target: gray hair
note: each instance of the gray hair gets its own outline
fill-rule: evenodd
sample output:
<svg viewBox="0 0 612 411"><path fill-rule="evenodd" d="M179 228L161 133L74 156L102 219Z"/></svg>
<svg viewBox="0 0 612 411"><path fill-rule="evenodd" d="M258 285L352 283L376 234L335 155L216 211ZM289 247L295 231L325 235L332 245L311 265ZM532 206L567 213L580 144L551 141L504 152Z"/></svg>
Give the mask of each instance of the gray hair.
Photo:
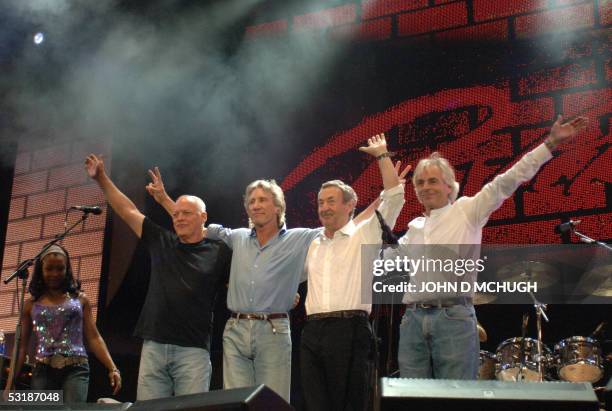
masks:
<svg viewBox="0 0 612 411"><path fill-rule="evenodd" d="M319 193L324 189L330 187L335 187L341 190L342 194L342 200L345 204L353 200L356 205L358 197L354 189L349 185L340 180L331 180L322 184ZM354 207L350 217L352 219L354 215L355 209Z"/></svg>
<svg viewBox="0 0 612 411"><path fill-rule="evenodd" d="M436 166L441 170L444 183L448 185L451 189L449 196L449 201L454 202L458 195L460 186L456 179L454 170L447 159L441 156L439 152L434 152L429 157L421 159L418 163L413 173L412 182L416 192L416 182L417 178L425 168L432 166Z"/></svg>
<svg viewBox="0 0 612 411"><path fill-rule="evenodd" d="M280 208L280 212L277 217L277 222L278 228L282 228L286 222L285 217L286 205L283 191L274 179L268 180L262 180L255 180L246 187L244 197L244 206L246 211L248 212L248 208L249 198L253 190L259 188L272 195L274 205ZM253 222L249 219L249 227L253 227Z"/></svg>
<svg viewBox="0 0 612 411"><path fill-rule="evenodd" d="M177 201L182 198L185 198L191 201L195 202L200 212L206 212L206 206L204 201L200 198L196 196L192 195L182 195L177 198Z"/></svg>

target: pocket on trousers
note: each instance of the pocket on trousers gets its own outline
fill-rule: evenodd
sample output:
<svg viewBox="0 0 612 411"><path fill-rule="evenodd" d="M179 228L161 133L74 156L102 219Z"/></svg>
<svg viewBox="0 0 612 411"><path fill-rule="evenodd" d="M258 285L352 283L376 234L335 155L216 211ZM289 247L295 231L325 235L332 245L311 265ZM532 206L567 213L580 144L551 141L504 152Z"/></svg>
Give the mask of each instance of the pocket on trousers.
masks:
<svg viewBox="0 0 612 411"><path fill-rule="evenodd" d="M232 328L238 320L230 317L227 321L225 326L225 330L228 330Z"/></svg>
<svg viewBox="0 0 612 411"><path fill-rule="evenodd" d="M474 319L475 317L473 309L470 305L470 307L462 305L454 305L456 306L448 307L443 309L443 314L446 319L464 321Z"/></svg>
<svg viewBox="0 0 612 411"><path fill-rule="evenodd" d="M405 312L401 319L400 323L400 327L405 327L409 325L409 324L413 319L415 313L413 309L412 308L408 308Z"/></svg>
<svg viewBox="0 0 612 411"><path fill-rule="evenodd" d="M270 325L269 322L271 322L276 334L289 334L290 332L290 325L288 320L284 319L271 319L273 320L269 320L268 325Z"/></svg>

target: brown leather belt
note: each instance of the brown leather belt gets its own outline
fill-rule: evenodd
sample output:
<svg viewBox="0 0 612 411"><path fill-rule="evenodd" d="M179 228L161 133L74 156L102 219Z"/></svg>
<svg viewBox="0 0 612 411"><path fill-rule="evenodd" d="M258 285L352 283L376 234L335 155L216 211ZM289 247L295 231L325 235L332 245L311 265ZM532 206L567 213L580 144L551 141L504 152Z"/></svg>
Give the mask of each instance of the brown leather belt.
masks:
<svg viewBox="0 0 612 411"><path fill-rule="evenodd" d="M254 313L237 313L231 312L231 318L239 319L260 320L266 321L267 320L277 319L284 318L288 318L288 313L272 313L268 314Z"/></svg>
<svg viewBox="0 0 612 411"><path fill-rule="evenodd" d="M271 320L276 319L288 318L288 313L272 313L268 314L264 313L236 313L232 312L230 316L235 319L239 319L258 320L267 321L270 325L273 333L276 334L277 330Z"/></svg>
<svg viewBox="0 0 612 411"><path fill-rule="evenodd" d="M321 313L312 314L307 316L307 320L314 320L330 318L352 318L357 317L368 318L369 316L367 312L362 310L344 310L340 311L337 311Z"/></svg>

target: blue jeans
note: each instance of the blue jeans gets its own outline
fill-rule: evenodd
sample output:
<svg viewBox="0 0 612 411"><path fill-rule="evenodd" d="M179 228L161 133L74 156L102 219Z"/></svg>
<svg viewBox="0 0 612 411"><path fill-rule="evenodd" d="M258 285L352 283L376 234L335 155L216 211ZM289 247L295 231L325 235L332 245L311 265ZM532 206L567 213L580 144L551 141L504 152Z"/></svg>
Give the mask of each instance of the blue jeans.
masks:
<svg viewBox="0 0 612 411"><path fill-rule="evenodd" d="M288 402L290 398L291 368L291 340L289 318L275 319L268 321L230 318L226 324L223 336L223 377L225 389L244 387L265 384Z"/></svg>
<svg viewBox="0 0 612 411"><path fill-rule="evenodd" d="M89 379L89 367L88 363L69 366L59 369L53 368L48 365L37 362L32 374L31 387L32 390L63 390L63 399L64 403L85 403L87 399Z"/></svg>
<svg viewBox="0 0 612 411"><path fill-rule="evenodd" d="M477 379L479 365L479 342L478 338L475 312L473 306L457 305L445 308L415 308L409 305L400 325L400 338L398 350L398 360L401 378L471 379Z"/></svg>
<svg viewBox="0 0 612 411"><path fill-rule="evenodd" d="M164 344L149 340L144 340L141 355L137 391L137 400L143 400L207 392L209 388L212 369L209 352L203 348L193 347L186 347L169 344Z"/></svg>

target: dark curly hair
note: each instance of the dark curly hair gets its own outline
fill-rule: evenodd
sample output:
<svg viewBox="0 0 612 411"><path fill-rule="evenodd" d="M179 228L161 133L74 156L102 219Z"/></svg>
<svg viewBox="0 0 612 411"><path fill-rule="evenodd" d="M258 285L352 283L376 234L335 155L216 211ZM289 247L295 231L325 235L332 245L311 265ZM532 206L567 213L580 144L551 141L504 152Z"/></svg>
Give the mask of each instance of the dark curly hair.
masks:
<svg viewBox="0 0 612 411"><path fill-rule="evenodd" d="M41 260L39 257L35 263L34 269L29 287L29 291L32 296L34 301L38 300L46 291L46 286L43 277L43 265ZM64 292L68 292L73 298L77 298L81 290L81 284L79 280L75 280L72 270L68 251L62 246L56 245L59 247L66 253L66 269L65 278L62 286Z"/></svg>

